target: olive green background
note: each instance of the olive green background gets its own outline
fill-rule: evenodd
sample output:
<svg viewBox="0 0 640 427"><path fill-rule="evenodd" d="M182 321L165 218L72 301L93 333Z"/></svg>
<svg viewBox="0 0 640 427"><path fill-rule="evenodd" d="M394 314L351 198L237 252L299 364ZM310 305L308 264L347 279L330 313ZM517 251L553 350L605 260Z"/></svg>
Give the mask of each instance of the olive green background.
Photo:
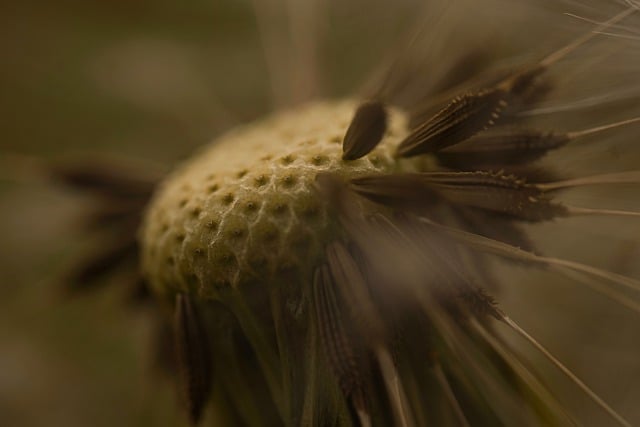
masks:
<svg viewBox="0 0 640 427"><path fill-rule="evenodd" d="M99 236L87 236L77 226L91 201L42 181L31 171L25 158L64 159L85 155L122 157L168 168L226 129L261 116L296 96L278 91L284 77L269 78L273 71L265 56L253 5L249 0L172 1L168 0L64 0L49 2L18 1L0 6L0 302L0 426L145 426L181 425L183 421L169 380L155 375L150 347L151 325L146 312L124 306L125 291L118 285L71 297L63 296L57 282L71 264L100 244ZM637 316L553 275L514 267L502 267L501 274L511 275L519 290L505 289L504 307L634 422L639 422L640 335ZM340 96L363 86L367 71L386 58L389 49L405 33L419 2L353 1L326 1L316 17L322 38L314 69L320 77L319 95ZM578 219L545 226L538 240L557 254L576 253L582 261L640 277L639 220L621 227L618 220ZM588 425L607 425L608 419L535 354L531 356L577 412L582 412ZM637 188L623 188L620 193L578 194L575 200L619 203L614 207L640 210ZM630 168L640 165L640 151L625 144L598 154L599 165L618 160ZM288 12L285 0L261 1L271 10L270 23L280 28ZM604 2L591 1L579 11L587 13ZM281 71L297 66L297 62L278 65ZM529 38L524 31L513 38Z"/></svg>

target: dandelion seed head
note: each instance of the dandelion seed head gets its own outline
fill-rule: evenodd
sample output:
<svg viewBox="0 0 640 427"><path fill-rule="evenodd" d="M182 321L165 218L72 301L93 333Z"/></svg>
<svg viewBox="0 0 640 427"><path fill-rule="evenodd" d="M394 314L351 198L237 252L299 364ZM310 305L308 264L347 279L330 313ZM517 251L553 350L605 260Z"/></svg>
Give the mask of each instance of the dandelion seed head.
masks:
<svg viewBox="0 0 640 427"><path fill-rule="evenodd" d="M406 115L393 109L383 141L369 155L354 161L342 160L342 141L357 104L352 101L337 102L319 102L288 112L283 112L233 131L219 138L165 180L148 210L142 232L143 268L152 285L161 293L187 290L208 294L218 287L237 287L250 280L273 280L283 266L307 276L320 255L324 244L339 233L328 214L326 204L313 190L317 173L334 173L347 179L370 173L382 173L394 170L418 170L425 160L396 160L393 155L397 144L407 134Z"/></svg>
<svg viewBox="0 0 640 427"><path fill-rule="evenodd" d="M338 425L376 425L449 424L454 413L460 424L514 422L523 424L567 422L571 416L493 329L491 322L501 322L526 339L612 419L626 426L628 421L507 314L485 290L495 292L505 285L486 261L495 256L506 262L610 283L601 293L634 310L636 303L616 288L640 289L637 279L568 259L541 255L523 222L533 225L579 215L637 217L637 212L564 204L556 193L581 186L604 185L623 180L637 184L636 174L583 176L577 164L560 171L552 170L554 154L598 133L608 145L612 133L627 141L637 106L625 111L623 97L606 96L617 108L586 110L579 97L611 91L609 76L621 76L620 84L632 87L632 65L607 65L619 50L598 37L633 15L634 9L603 13L591 23L560 42L550 35L544 39L555 47L536 47L528 34L516 32L513 43L499 42L498 32L489 37L495 44L483 50L453 24L472 20L474 29L496 26L459 12L462 2L434 17L433 41L418 33L413 41L421 47L401 53L366 101L322 101L282 112L224 134L161 182L148 208L141 231L142 270L152 289L171 305L188 295L200 308L217 301L237 319L235 330L251 348L251 361L239 353L242 369L259 366L263 389L252 397L271 396L279 421L324 425L326 415L342 418ZM523 23L536 8L524 1L504 12ZM244 394L231 375L222 374L217 380L235 400ZM188 400L202 403L192 416L199 417L208 393L187 390ZM199 355L198 345L187 343L183 353ZM498 11L480 8L482 16L500 16ZM548 26L559 33L562 25L556 20ZM524 47L520 52L511 51L510 44ZM600 124L583 125L593 116ZM426 61L435 72L424 74Z"/></svg>
<svg viewBox="0 0 640 427"><path fill-rule="evenodd" d="M499 304L506 294L527 294L521 276L504 272L515 266L569 278L638 313L639 280L595 262L573 259L595 246L574 247L574 231L586 234L605 223L591 218L573 231L563 222L573 217L636 219L640 214L633 206L602 206L564 197L577 188L605 187L613 196L623 184L638 187L640 175L621 166L637 167L632 157L609 163L602 151L627 148L636 141L640 113L637 95L638 48L632 41L606 34L633 34L635 0L606 2L489 1L480 5L470 0L451 2L434 0L426 5L426 19L418 18L419 30L381 66L382 74L357 102L351 90L345 101L309 101L308 94L329 95L314 78L320 47L312 31L304 42L291 41L296 61L283 61L284 53L266 5L256 2L277 112L220 136L162 179L144 180L139 187L115 173L92 166L53 172L71 187L91 192L116 209L99 211L93 227L110 222L123 240L90 257L75 281L87 283L123 266L129 257L139 265L147 298L174 312L173 321L178 377L192 423L197 423L212 406L219 425L319 425L366 426L548 424L572 423L561 396L554 396L494 324L500 323L538 350L595 404L602 414L624 426L630 423L570 364L547 349L548 341L527 331L540 320L521 322L524 310L544 311L559 291L513 310ZM539 240L542 223L553 223L560 232ZM561 14L565 5L572 4L579 19ZM292 30L294 40L305 34L299 20ZM625 234L628 223L611 223L610 228ZM376 51L375 37L357 42ZM567 314L560 310L549 324ZM294 95L299 83L307 88Z"/></svg>

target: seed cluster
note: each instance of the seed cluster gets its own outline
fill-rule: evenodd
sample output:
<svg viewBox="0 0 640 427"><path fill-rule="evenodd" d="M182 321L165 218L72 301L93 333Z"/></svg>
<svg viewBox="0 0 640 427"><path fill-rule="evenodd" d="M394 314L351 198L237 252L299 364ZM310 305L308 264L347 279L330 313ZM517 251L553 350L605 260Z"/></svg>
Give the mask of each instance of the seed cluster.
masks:
<svg viewBox="0 0 640 427"><path fill-rule="evenodd" d="M366 157L352 161L342 160L342 141L356 105L349 101L316 103L293 112L282 113L258 123L234 131L220 138L166 180L152 200L142 231L143 270L149 281L161 293L190 290L207 296L223 287L236 286L257 279L264 283L287 271L309 274L324 245L335 234L325 205L314 190L315 177L322 172L333 172L348 178L370 173L391 171L397 169L414 170L422 160L403 160L399 165L393 157L393 149L407 133L405 116L396 111L390 111L387 129L381 144Z"/></svg>

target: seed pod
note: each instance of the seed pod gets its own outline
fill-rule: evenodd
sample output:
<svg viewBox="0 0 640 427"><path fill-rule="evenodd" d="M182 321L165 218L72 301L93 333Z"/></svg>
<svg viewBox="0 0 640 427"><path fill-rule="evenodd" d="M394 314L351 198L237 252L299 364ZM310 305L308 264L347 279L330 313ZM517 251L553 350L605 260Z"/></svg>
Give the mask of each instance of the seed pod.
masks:
<svg viewBox="0 0 640 427"><path fill-rule="evenodd" d="M345 160L355 160L362 157L370 152L379 144L383 137L387 127L387 114L385 105L378 101L368 101L359 105L345 135L343 145L343 154L342 158Z"/></svg>

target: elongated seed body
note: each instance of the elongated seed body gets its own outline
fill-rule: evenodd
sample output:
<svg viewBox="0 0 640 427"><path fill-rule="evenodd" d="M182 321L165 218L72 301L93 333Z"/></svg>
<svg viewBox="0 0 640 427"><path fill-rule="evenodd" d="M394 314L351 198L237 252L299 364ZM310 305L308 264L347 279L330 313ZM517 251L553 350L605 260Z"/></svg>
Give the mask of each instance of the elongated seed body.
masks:
<svg viewBox="0 0 640 427"><path fill-rule="evenodd" d="M150 205L142 231L143 271L157 292L197 291L205 295L222 288L239 286L248 281L267 282L285 271L309 275L326 242L339 231L334 228L324 203L314 190L315 176L321 172L333 172L348 178L371 173L423 170L426 159L408 159L396 161L393 156L394 147L407 135L405 117L397 111L390 110L387 130L379 146L366 156L354 161L341 160L343 138L357 104L353 102L329 102L314 104L292 112L284 113L234 131L222 137L180 168L162 184Z"/></svg>

